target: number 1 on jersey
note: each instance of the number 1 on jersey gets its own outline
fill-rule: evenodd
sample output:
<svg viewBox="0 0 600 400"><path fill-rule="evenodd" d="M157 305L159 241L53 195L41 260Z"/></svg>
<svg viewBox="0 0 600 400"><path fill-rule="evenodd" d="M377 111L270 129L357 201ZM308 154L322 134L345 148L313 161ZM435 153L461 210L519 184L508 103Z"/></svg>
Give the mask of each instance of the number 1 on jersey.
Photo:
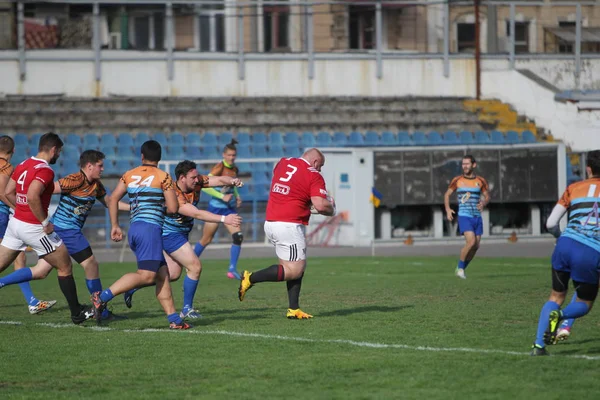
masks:
<svg viewBox="0 0 600 400"><path fill-rule="evenodd" d="M298 168L292 165L288 164L287 163L287 167L292 170L288 170L284 173L286 173L286 177L285 178L283 177L279 178L280 181L285 182L289 182L292 177L297 170Z"/></svg>

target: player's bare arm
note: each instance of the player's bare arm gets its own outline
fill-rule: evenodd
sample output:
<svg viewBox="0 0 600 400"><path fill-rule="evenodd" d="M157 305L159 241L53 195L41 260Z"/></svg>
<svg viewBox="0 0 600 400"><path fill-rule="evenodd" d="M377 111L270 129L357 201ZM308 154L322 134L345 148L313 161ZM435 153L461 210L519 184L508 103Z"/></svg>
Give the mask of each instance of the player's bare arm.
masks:
<svg viewBox="0 0 600 400"><path fill-rule="evenodd" d="M486 190L481 193L481 198L477 206L477 208L480 212L481 211L489 204L490 200L490 198L489 191Z"/></svg>
<svg viewBox="0 0 600 400"><path fill-rule="evenodd" d="M11 178L10 178L7 183L3 191L5 199L9 202L5 203L10 206L10 207L14 209L16 204L16 181Z"/></svg>
<svg viewBox="0 0 600 400"><path fill-rule="evenodd" d="M122 201L118 201L118 210L121 211L130 211L130 205ZM100 203L101 203L107 208L108 208L108 204L110 200L110 195L106 195L102 197L97 199Z"/></svg>
<svg viewBox="0 0 600 400"><path fill-rule="evenodd" d="M444 202L446 214L448 221L453 221L455 212L450 206L450 196L454 193L455 189L449 189L445 192L444 197Z"/></svg>
<svg viewBox="0 0 600 400"><path fill-rule="evenodd" d="M209 175L208 185L209 187L222 186L232 186L239 187L243 186L243 182L238 178L234 178L229 176L217 176Z"/></svg>
<svg viewBox="0 0 600 400"><path fill-rule="evenodd" d="M126 193L126 187L124 182L120 180L112 194L107 201L109 213L111 224L111 239L116 242L121 241L123 236L122 231L119 225L118 220L118 204L123 197Z"/></svg>
<svg viewBox="0 0 600 400"><path fill-rule="evenodd" d="M204 210L200 210L190 203L185 203L187 204L180 205L178 213L184 216L207 222L220 223L222 216ZM225 225L229 225L237 227L241 225L242 221L242 217L236 214L232 214L225 216L223 222Z"/></svg>
<svg viewBox="0 0 600 400"><path fill-rule="evenodd" d="M172 214L173 214L178 212L179 204L175 190L171 189L164 191L164 195L166 208L167 213Z"/></svg>
<svg viewBox="0 0 600 400"><path fill-rule="evenodd" d="M47 212L43 208L41 198L41 196L45 189L45 187L43 183L36 179L33 179L30 184L27 193L27 202L32 213L39 221L43 226L44 232L49 233L53 232L54 230L53 224L47 221L48 217Z"/></svg>
<svg viewBox="0 0 600 400"><path fill-rule="evenodd" d="M54 184L53 194L60 194L62 193L62 189L60 185L59 181L55 181Z"/></svg>
<svg viewBox="0 0 600 400"><path fill-rule="evenodd" d="M327 216L333 216L335 213L335 207L333 202L325 198L318 196L312 196L311 199L312 204L319 214Z"/></svg>
<svg viewBox="0 0 600 400"><path fill-rule="evenodd" d="M8 175L0 175L0 201L1 201L5 204L14 209L15 208L15 204L8 199L5 193L6 188L10 178Z"/></svg>

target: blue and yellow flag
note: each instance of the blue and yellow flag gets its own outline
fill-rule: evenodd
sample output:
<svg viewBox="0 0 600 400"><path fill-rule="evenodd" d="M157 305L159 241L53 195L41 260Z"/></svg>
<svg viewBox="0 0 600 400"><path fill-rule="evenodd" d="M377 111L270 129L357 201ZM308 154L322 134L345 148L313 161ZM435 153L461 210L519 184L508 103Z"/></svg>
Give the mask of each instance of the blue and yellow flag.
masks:
<svg viewBox="0 0 600 400"><path fill-rule="evenodd" d="M380 206L383 195L374 187L372 187L372 192L370 198L370 203L371 201L376 208L377 208Z"/></svg>

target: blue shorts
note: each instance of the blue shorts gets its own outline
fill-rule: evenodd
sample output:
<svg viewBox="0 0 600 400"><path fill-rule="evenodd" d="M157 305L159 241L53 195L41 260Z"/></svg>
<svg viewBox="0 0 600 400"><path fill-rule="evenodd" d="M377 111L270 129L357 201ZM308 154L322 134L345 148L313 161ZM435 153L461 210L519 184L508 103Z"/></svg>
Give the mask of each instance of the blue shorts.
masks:
<svg viewBox="0 0 600 400"><path fill-rule="evenodd" d="M167 254L171 254L179 249L184 245L189 242L188 234L176 233L170 233L162 236L163 248Z"/></svg>
<svg viewBox="0 0 600 400"><path fill-rule="evenodd" d="M167 264L163 256L162 235L162 227L154 224L143 222L133 222L130 226L128 237L129 244L136 257L138 269L147 270L157 272L160 267Z"/></svg>
<svg viewBox="0 0 600 400"><path fill-rule="evenodd" d="M234 208L224 208L216 207L209 205L207 211L212 213L214 214L226 216L232 214L237 214L237 210Z"/></svg>
<svg viewBox="0 0 600 400"><path fill-rule="evenodd" d="M9 214L4 213L0 213L0 238L1 240L4 236L7 228L9 218Z"/></svg>
<svg viewBox="0 0 600 400"><path fill-rule="evenodd" d="M477 236L481 236L483 232L483 225L481 216L476 217L458 216L458 225L460 234L462 235L466 232L472 231Z"/></svg>
<svg viewBox="0 0 600 400"><path fill-rule="evenodd" d="M64 243L68 251L69 255L73 255L78 253L90 247L90 245L88 241L85 237L80 229L62 229L58 227L55 227L55 231Z"/></svg>
<svg viewBox="0 0 600 400"><path fill-rule="evenodd" d="M552 269L570 273L571 279L576 282L589 283L587 284L598 285L599 279L600 257L600 253L592 248L568 237L560 237L557 242L552 257Z"/></svg>

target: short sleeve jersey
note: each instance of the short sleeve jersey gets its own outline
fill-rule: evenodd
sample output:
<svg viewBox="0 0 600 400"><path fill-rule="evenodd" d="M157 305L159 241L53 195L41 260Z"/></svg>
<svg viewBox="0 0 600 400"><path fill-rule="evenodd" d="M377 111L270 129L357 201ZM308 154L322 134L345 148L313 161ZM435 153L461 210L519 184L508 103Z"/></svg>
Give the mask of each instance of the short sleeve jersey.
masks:
<svg viewBox="0 0 600 400"><path fill-rule="evenodd" d="M14 169L14 168L11 163L6 160L7 159L0 158L0 175L8 176L10 178L11 175ZM0 213L9 214L10 214L10 207L4 203L0 201Z"/></svg>
<svg viewBox="0 0 600 400"><path fill-rule="evenodd" d="M188 217L177 213L166 215L163 227L163 236L176 233L187 235L192 230L194 222L194 218ZM209 177L204 175L199 175L199 182L196 186L193 191L189 193L185 193L175 184L175 190L177 195L179 207L189 203L196 207L200 199L201 189L208 186L209 181Z"/></svg>
<svg viewBox="0 0 600 400"><path fill-rule="evenodd" d="M577 182L569 185L557 203L566 208L568 213L568 221L567 226L562 236L569 237L594 249L600 252L600 215L599 211L600 195L600 178L593 178Z"/></svg>
<svg viewBox="0 0 600 400"><path fill-rule="evenodd" d="M461 175L454 178L450 183L449 188L457 192L459 205L458 216L473 217L481 216L481 212L477 208L477 206L483 193L488 191L488 185L486 180L478 175L470 178Z"/></svg>
<svg viewBox="0 0 600 400"><path fill-rule="evenodd" d="M239 172L238 168L234 165L230 166L227 166L221 161L214 166L210 171L209 175L214 176L228 176L234 178L236 178ZM230 203L228 203L215 197L211 197L209 201L209 206L216 208L230 208L232 203L234 204L236 202L232 199ZM214 189L225 195L233 193L233 187L229 186L221 186L219 187L215 187Z"/></svg>
<svg viewBox="0 0 600 400"><path fill-rule="evenodd" d="M32 157L20 163L15 169L11 177L16 183L16 201L15 218L24 222L34 224L42 224L31 211L28 202L27 194L30 186L33 181L41 182L45 187L41 195L41 200L42 208L47 214L54 188L54 172L46 161Z"/></svg>
<svg viewBox="0 0 600 400"><path fill-rule="evenodd" d="M327 192L324 180L321 174L305 160L301 158L282 158L274 168L269 197L266 212L266 221L272 221L289 222L307 225L310 217L310 213L311 197L318 197L327 198Z"/></svg>
<svg viewBox="0 0 600 400"><path fill-rule="evenodd" d="M61 194L60 201L51 221L56 226L63 229L82 229L85 222L89 214L97 199L102 199L106 194L105 186L99 181L90 182L82 171L68 175L58 181L61 189Z"/></svg>

